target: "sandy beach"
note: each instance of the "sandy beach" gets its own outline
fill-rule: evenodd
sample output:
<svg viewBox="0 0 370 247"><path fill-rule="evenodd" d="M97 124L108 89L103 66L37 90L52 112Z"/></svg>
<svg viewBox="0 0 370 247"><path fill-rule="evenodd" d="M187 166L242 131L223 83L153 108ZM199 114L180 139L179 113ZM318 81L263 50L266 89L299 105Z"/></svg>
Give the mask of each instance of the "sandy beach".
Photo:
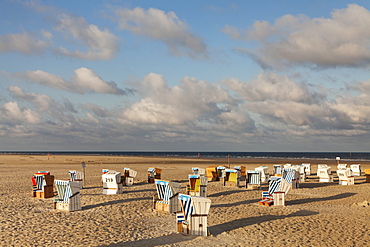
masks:
<svg viewBox="0 0 370 247"><path fill-rule="evenodd" d="M334 173L334 183L319 183L316 174L317 164L332 165L332 171L336 171L336 160L230 159L231 166L242 165L251 170L261 165L267 165L271 173L274 164L294 164L311 163L313 175L308 176L307 182L301 183L299 189L291 190L286 197L286 207L272 207L262 206L257 203L261 198L261 190L248 190L244 187L223 187L220 182L208 182L208 195L212 202L208 220L208 224L211 237L185 236L176 232L175 215L153 211L152 197L155 193L155 185L147 183L147 167L157 167L162 169L162 179L181 181L183 194L186 190L187 177L193 167L206 167L212 165L227 165L227 159L213 159L193 158L94 156L58 156L0 155L1 180L0 245L5 246L369 246L370 210L370 183L365 183L365 176L355 177L355 185L349 186L338 185L338 177ZM86 181L81 193L82 210L73 212L61 212L53 209L53 199L34 199L31 194L32 190L31 175L40 170L48 170L57 179L68 180L68 170L82 170L81 164L84 160L86 164ZM110 195L102 195L101 172L103 168L122 171L125 166L138 171L134 187L124 187L124 194ZM362 170L370 168L370 162L344 162L348 164L360 163Z"/></svg>

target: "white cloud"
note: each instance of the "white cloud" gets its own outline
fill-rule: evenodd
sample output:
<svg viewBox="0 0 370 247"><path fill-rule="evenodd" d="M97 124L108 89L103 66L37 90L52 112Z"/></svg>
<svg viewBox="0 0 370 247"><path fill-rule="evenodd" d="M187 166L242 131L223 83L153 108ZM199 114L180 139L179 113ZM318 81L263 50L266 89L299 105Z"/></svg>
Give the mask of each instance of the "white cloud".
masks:
<svg viewBox="0 0 370 247"><path fill-rule="evenodd" d="M161 41L165 43L172 54L180 56L185 54L195 58L203 58L208 56L206 46L198 36L188 31L188 25L179 19L174 12L165 13L164 11L158 9L152 8L145 10L139 7L132 9L120 9L116 10L116 14L118 17L119 27L124 30L128 30L135 34L142 35L148 38Z"/></svg>
<svg viewBox="0 0 370 247"><path fill-rule="evenodd" d="M24 108L19 107L17 103L18 102L6 102L2 107L2 117L13 123L28 124L39 124L41 121L41 115L35 112L30 109Z"/></svg>
<svg viewBox="0 0 370 247"><path fill-rule="evenodd" d="M238 50L249 55L264 67L268 67L279 68L285 65L292 65L296 64L305 65L314 65L320 67L353 66L367 66L370 62L370 51L369 47L370 35L370 29L368 28L370 21L370 12L365 8L355 4L349 4L347 8L335 10L331 13L331 18L312 18L302 15L297 16L287 15L281 17L275 20L275 23L270 24L265 21L256 21L251 29L238 32L235 28L228 26L224 27L224 32L230 35L234 38L246 40L246 41L253 40L260 42L260 47L255 50L249 50L241 48Z"/></svg>
<svg viewBox="0 0 370 247"><path fill-rule="evenodd" d="M15 76L35 82L44 85L63 90L77 93L82 94L90 92L100 93L105 94L110 94L125 95L128 93L124 90L119 88L115 82L109 82L105 81L101 78L92 70L82 67L83 68L76 69L70 81L68 81L59 76L43 71L39 70L33 71L28 71L24 73L15 73ZM133 91L127 90L131 93Z"/></svg>
<svg viewBox="0 0 370 247"><path fill-rule="evenodd" d="M9 86L9 91L15 98L20 99L34 103L37 107L38 107L39 111L44 111L49 110L52 105L54 104L54 100L48 96L47 95L31 93L25 93L21 88L14 86Z"/></svg>
<svg viewBox="0 0 370 247"><path fill-rule="evenodd" d="M37 39L32 35L28 33L22 33L20 34L9 34L0 36L0 52L18 52L28 54L39 54L44 52L50 45L48 41ZM45 33L44 36L46 35Z"/></svg>
<svg viewBox="0 0 370 247"><path fill-rule="evenodd" d="M68 36L70 36L82 45L86 46L87 51L83 51L79 50L71 51L64 47L59 47L59 53L66 56L74 57L79 59L90 60L108 60L114 57L118 50L118 38L112 33L107 29L100 30L97 26L92 24L88 24L83 17L75 17L65 14L61 14L59 17L58 23L54 30L62 32Z"/></svg>

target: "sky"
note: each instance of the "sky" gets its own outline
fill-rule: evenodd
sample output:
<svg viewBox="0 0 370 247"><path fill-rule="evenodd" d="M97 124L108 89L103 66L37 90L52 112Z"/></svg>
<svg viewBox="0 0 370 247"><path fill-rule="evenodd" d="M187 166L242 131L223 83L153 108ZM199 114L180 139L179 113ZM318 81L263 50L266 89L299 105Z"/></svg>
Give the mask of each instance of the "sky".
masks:
<svg viewBox="0 0 370 247"><path fill-rule="evenodd" d="M211 0L199 1L128 0L98 1L61 1L41 0L37 1L5 0L0 2L0 151L160 151L317 152L368 152L370 143L370 1L319 0L307 1L286 0L246 1L242 0L228 1Z"/></svg>

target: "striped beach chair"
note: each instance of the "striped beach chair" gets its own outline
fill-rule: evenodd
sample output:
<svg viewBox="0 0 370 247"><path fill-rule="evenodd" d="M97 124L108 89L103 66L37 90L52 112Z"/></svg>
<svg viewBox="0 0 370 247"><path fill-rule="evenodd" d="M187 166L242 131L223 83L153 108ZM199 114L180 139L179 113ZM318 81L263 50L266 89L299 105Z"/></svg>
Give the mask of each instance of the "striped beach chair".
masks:
<svg viewBox="0 0 370 247"><path fill-rule="evenodd" d="M290 184L291 189L295 189L299 187L299 172L296 170L292 168L285 168L287 169L283 169L282 173L282 177Z"/></svg>
<svg viewBox="0 0 370 247"><path fill-rule="evenodd" d="M217 177L218 175L218 180L222 182L224 181L225 173L225 169L227 169L223 166L218 166L217 168L216 166Z"/></svg>
<svg viewBox="0 0 370 247"><path fill-rule="evenodd" d="M103 189L103 194L122 194L123 192L123 186L121 178L121 173L113 170L110 170L108 171L102 175Z"/></svg>
<svg viewBox="0 0 370 247"><path fill-rule="evenodd" d="M179 194L178 199L180 201L181 211L176 213L177 228L178 232L189 235L205 236L209 236L207 221L208 216L211 204L211 200L207 198L202 197Z"/></svg>
<svg viewBox="0 0 370 247"><path fill-rule="evenodd" d="M197 167L193 167L192 170L194 175L200 175L205 176L206 174L206 169Z"/></svg>
<svg viewBox="0 0 370 247"><path fill-rule="evenodd" d="M273 168L274 169L273 172L274 176L281 174L282 174L282 165L274 165Z"/></svg>
<svg viewBox="0 0 370 247"><path fill-rule="evenodd" d="M260 171L254 171L248 170L250 171L247 171L247 189L253 189L251 190L260 189L261 185L261 175Z"/></svg>
<svg viewBox="0 0 370 247"><path fill-rule="evenodd" d="M285 206L285 197L288 192L289 192L290 188L290 184L282 177L273 176L269 178L269 186L268 190L266 190L262 191L262 200L258 202L261 205L272 206L270 205L279 206Z"/></svg>
<svg viewBox="0 0 370 247"><path fill-rule="evenodd" d="M49 174L51 173L47 171L39 171L33 175L31 179L32 181L33 188L32 193L33 197L38 198L36 199L46 198L50 198L54 197L53 185L54 181L54 176Z"/></svg>
<svg viewBox="0 0 370 247"><path fill-rule="evenodd" d="M207 197L207 190L208 178L205 176L197 174L190 174L189 176L188 174L189 183L187 187L187 193L188 195L197 196Z"/></svg>
<svg viewBox="0 0 370 247"><path fill-rule="evenodd" d="M79 183L77 182L71 181L55 180L54 183L57 190L57 195L54 200L54 209L60 210L63 211L74 211L81 210L80 188L81 188Z"/></svg>
<svg viewBox="0 0 370 247"><path fill-rule="evenodd" d="M163 180L159 180L155 179L155 184L157 192L153 197L153 199L154 209L158 211L170 212L171 213L177 212L179 208L178 203L177 197L179 192L180 192L181 184L177 182L167 181Z"/></svg>
<svg viewBox="0 0 370 247"><path fill-rule="evenodd" d="M70 181L74 181L80 183L81 187L81 190L83 186L84 174L85 173L78 171L74 170L70 170L68 173L70 177Z"/></svg>

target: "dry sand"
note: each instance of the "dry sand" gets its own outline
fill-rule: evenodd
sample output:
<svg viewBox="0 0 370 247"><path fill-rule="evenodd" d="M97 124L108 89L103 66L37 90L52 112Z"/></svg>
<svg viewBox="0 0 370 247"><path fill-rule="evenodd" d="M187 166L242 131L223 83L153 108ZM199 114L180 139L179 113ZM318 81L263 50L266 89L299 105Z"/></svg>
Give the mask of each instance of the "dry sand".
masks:
<svg viewBox="0 0 370 247"><path fill-rule="evenodd" d="M224 187L218 182L209 182L208 193L212 203L208 220L209 230L212 235L207 237L185 236L176 232L174 214L156 212L152 208L152 197L155 192L155 184L147 184L147 167L155 166L162 169L162 179L171 180L178 180L182 182L182 192L186 191L187 175L191 173L191 167L206 167L210 165L227 165L227 159L192 159L152 157L75 156L40 156L18 155L0 155L1 180L0 245L5 246L370 246L369 226L370 216L370 192L370 183L365 183L365 176L356 177L354 186L338 185L336 174L334 183L319 183L316 175L310 175L307 183L301 183L299 189L290 191L286 198L286 207L270 207L262 206L257 203L261 197L261 191L249 191L244 188ZM53 209L53 199L34 199L31 195L32 188L31 179L32 174L39 170L47 170L58 179L68 179L68 170L82 170L81 161L86 161L86 184L81 193L82 210L74 212L60 212ZM124 167L129 167L139 172L133 187L124 187L124 193L116 195L102 195L101 172L103 168L122 171ZM316 173L317 164L326 163L336 170L336 161L303 160L231 159L231 165L245 165L249 170L261 165L267 165L272 172L273 164L297 164L311 162L313 173ZM370 162L362 162L362 169L370 168Z"/></svg>

